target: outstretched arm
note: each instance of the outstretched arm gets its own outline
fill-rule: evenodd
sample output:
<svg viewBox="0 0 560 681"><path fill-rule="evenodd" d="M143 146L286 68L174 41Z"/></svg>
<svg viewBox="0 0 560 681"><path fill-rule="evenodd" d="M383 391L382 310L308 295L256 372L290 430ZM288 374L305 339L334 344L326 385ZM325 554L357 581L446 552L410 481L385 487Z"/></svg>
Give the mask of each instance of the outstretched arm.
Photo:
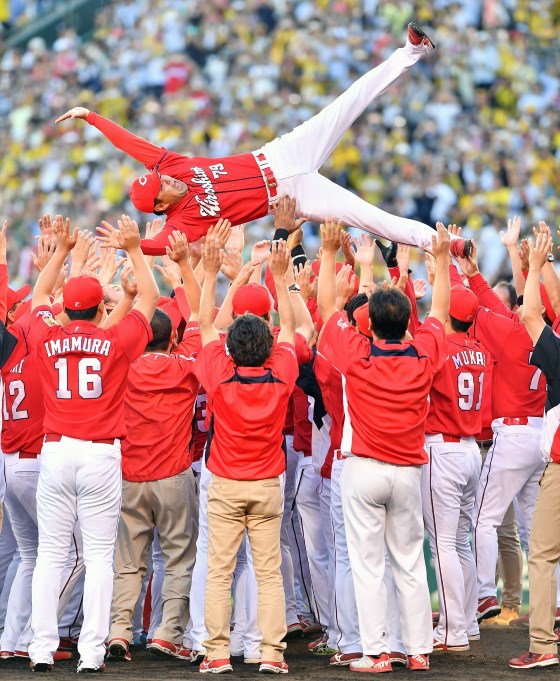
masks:
<svg viewBox="0 0 560 681"><path fill-rule="evenodd" d="M547 233L540 233L536 238L536 242L534 246L531 238L528 242L530 252L529 259L529 271L525 286L524 297L523 321L534 345L537 342L545 326L545 323L542 316L542 304L540 294L540 279L541 271L547 261L547 255L551 252L552 246L552 239Z"/></svg>
<svg viewBox="0 0 560 681"><path fill-rule="evenodd" d="M155 145L131 133L122 127L98 114L83 107L74 107L58 118L55 122L59 123L68 119L80 119L85 120L96 128L116 147L143 164L150 170L158 163L166 152L164 148Z"/></svg>

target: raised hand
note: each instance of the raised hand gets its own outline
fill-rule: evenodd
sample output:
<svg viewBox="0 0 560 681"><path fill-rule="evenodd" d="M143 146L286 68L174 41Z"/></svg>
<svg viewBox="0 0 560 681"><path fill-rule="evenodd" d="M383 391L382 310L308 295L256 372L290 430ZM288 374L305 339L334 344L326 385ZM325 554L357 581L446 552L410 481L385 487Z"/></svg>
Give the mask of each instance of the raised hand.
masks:
<svg viewBox="0 0 560 681"><path fill-rule="evenodd" d="M447 228L449 234L457 236L460 236L462 232L462 227L458 226L455 224L449 224Z"/></svg>
<svg viewBox="0 0 560 681"><path fill-rule="evenodd" d="M258 242L253 246L250 257L252 261L262 262L268 258L270 251L271 241L267 240L263 240Z"/></svg>
<svg viewBox="0 0 560 681"><path fill-rule="evenodd" d="M207 237L210 236L216 237L218 240L220 249L224 249L232 232L232 225L230 221L226 219L220 219L216 224L211 226L207 233Z"/></svg>
<svg viewBox="0 0 560 681"><path fill-rule="evenodd" d="M369 266L373 264L374 258L376 241L372 238L370 234L366 232L361 232L360 237L354 237L353 240L354 246L356 250L354 255L356 263L361 266Z"/></svg>
<svg viewBox="0 0 560 681"><path fill-rule="evenodd" d="M138 288L137 283L133 275L133 270L131 264L127 263L123 268L121 272L120 279L122 288L124 293L127 298L132 299L136 298L138 292Z"/></svg>
<svg viewBox="0 0 560 681"><path fill-rule="evenodd" d="M355 263L355 254L354 250L352 246L352 239L350 233L343 231L341 234L341 249L347 263L353 267L354 267Z"/></svg>
<svg viewBox="0 0 560 681"><path fill-rule="evenodd" d="M275 229L284 229L291 233L299 229L304 222L306 222L306 218L296 218L296 198L282 195L273 208L274 216L274 223Z"/></svg>
<svg viewBox="0 0 560 681"><path fill-rule="evenodd" d="M97 229L98 234L97 239L99 241L102 248L112 248L117 250L121 248L118 236L118 229L106 221L102 221L102 226L98 226Z"/></svg>
<svg viewBox="0 0 560 681"><path fill-rule="evenodd" d="M432 236L432 252L437 261L443 258L449 258L450 235L441 222L437 222L436 225L437 231L437 235Z"/></svg>
<svg viewBox="0 0 560 681"><path fill-rule="evenodd" d="M268 259L268 266L272 275L276 279L283 278L286 274L288 267L291 263L290 251L287 247L287 243L282 239L272 242L272 249Z"/></svg>
<svg viewBox="0 0 560 681"><path fill-rule="evenodd" d="M229 237L226 244L227 251L235 250L242 254L245 245L244 234L245 224L233 226Z"/></svg>
<svg viewBox="0 0 560 681"><path fill-rule="evenodd" d="M321 242L322 254L331 253L336 254L340 247L341 243L342 223L332 219L326 219L324 223L320 225Z"/></svg>
<svg viewBox="0 0 560 681"><path fill-rule="evenodd" d="M166 254L172 261L179 264L180 262L188 260L189 256L189 244L185 234L175 229L168 237L170 245L166 247Z"/></svg>
<svg viewBox="0 0 560 681"><path fill-rule="evenodd" d="M428 282L432 287L434 282L435 276L435 260L433 256L429 253L425 253L425 265L427 273Z"/></svg>
<svg viewBox="0 0 560 681"><path fill-rule="evenodd" d="M312 282L311 278L313 273L310 261L307 261L304 266L299 266L295 275L295 280L300 288L300 293L303 299L306 300L317 297L317 288L318 280L316 276Z"/></svg>
<svg viewBox="0 0 560 681"><path fill-rule="evenodd" d="M527 272L529 269L529 247L527 239L522 239L520 243L518 248L518 252L520 260L521 270L523 272Z"/></svg>
<svg viewBox="0 0 560 681"><path fill-rule="evenodd" d="M63 219L61 215L57 215L53 224L53 234L55 235L57 247L68 252L72 250L76 244L79 234L79 230L76 226L71 233L71 223L69 218Z"/></svg>
<svg viewBox="0 0 560 681"><path fill-rule="evenodd" d="M336 292L337 308L342 309L357 288L358 284L358 279L349 264L344 264L336 276Z"/></svg>
<svg viewBox="0 0 560 681"><path fill-rule="evenodd" d="M552 250L553 243L550 234L543 230L542 232L538 233L535 240L535 245L533 245L533 240L529 238L528 240L529 258L529 268L540 271L547 261L548 255Z"/></svg>
<svg viewBox="0 0 560 681"><path fill-rule="evenodd" d="M156 218L152 222L148 221L146 224L145 233L145 239L152 239L156 237L158 233L162 230L163 224L163 218Z"/></svg>
<svg viewBox="0 0 560 681"><path fill-rule="evenodd" d="M55 123L57 124L65 120L70 119L81 119L85 120L90 112L87 108L81 107L74 107L56 119Z"/></svg>
<svg viewBox="0 0 560 681"><path fill-rule="evenodd" d="M538 231L537 228L533 226L533 232L535 236L536 237L537 237L539 233L543 233L551 237L552 235L551 231L549 227L546 223L546 222L541 220L540 222L539 220L539 227Z"/></svg>
<svg viewBox="0 0 560 681"><path fill-rule="evenodd" d="M243 261L241 253L235 249L230 250L226 249L223 255L223 260L221 268L222 273L231 281L235 280L243 266Z"/></svg>
<svg viewBox="0 0 560 681"><path fill-rule="evenodd" d="M8 221L4 219L2 226L0 230L0 264L7 265L7 240L6 236L8 225Z"/></svg>
<svg viewBox="0 0 560 681"><path fill-rule="evenodd" d="M500 237L503 244L507 249L517 249L521 229L522 221L520 216L513 216L513 218L508 219L506 233L502 229L500 232Z"/></svg>
<svg viewBox="0 0 560 681"><path fill-rule="evenodd" d="M206 273L216 275L220 269L223 259L223 252L220 246L221 241L219 235L208 233L201 250L202 252L202 257L203 267Z"/></svg>
<svg viewBox="0 0 560 681"><path fill-rule="evenodd" d="M137 223L128 216L123 214L122 219L118 221L119 228L117 237L119 243L119 247L127 251L140 247L140 243L141 239L139 229Z"/></svg>
<svg viewBox="0 0 560 681"><path fill-rule="evenodd" d="M47 236L51 237L53 234L53 229L52 220L50 215L46 214L41 218L39 220L39 227L41 232L41 236Z"/></svg>
<svg viewBox="0 0 560 681"><path fill-rule="evenodd" d="M427 285L425 281L421 279L417 279L413 281L413 286L416 300L422 299L426 295L427 289Z"/></svg>
<svg viewBox="0 0 560 681"><path fill-rule="evenodd" d="M162 259L163 266L155 264L154 267L162 276L167 286L174 290L177 287L181 286L181 274L179 265L168 256L164 256Z"/></svg>
<svg viewBox="0 0 560 681"><path fill-rule="evenodd" d="M94 244L94 239L91 233L87 230L80 230L72 254L72 269L75 270L72 275L77 276L88 260L90 252Z"/></svg>
<svg viewBox="0 0 560 681"><path fill-rule="evenodd" d="M410 261L410 246L402 244L398 244L396 259L401 273L408 273Z"/></svg>
<svg viewBox="0 0 560 681"><path fill-rule="evenodd" d="M472 243L472 250L469 258L455 258L461 270L465 276L472 277L479 273L477 254L476 245L474 241Z"/></svg>

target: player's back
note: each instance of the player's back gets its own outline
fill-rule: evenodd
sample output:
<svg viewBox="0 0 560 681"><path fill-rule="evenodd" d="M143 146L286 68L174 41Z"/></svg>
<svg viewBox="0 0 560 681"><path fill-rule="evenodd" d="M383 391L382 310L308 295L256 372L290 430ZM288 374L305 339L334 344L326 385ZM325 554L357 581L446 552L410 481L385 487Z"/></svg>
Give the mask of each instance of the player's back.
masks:
<svg viewBox="0 0 560 681"><path fill-rule="evenodd" d="M482 428L482 406L485 387L485 371L490 359L480 343L469 338L466 333L453 333L446 336L448 357L440 370L436 375L430 393L430 409L426 425L426 434L442 434L457 437L473 437L479 434Z"/></svg>

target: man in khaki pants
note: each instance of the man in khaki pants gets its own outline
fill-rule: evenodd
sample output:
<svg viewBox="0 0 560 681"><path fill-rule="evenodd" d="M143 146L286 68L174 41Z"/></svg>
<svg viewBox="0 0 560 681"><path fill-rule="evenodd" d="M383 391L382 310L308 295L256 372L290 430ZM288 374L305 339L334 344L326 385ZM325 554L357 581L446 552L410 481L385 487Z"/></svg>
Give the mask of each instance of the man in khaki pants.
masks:
<svg viewBox="0 0 560 681"><path fill-rule="evenodd" d="M291 257L284 241L274 241L269 266L276 285L281 328L275 346L269 323L254 314L244 314L237 317L227 333L227 353L213 324L216 281L222 258L217 237L209 235L203 248L203 264L206 273L202 293L199 322L203 348L197 360L196 374L206 389L213 412L206 452L207 467L212 474L208 492L208 571L205 606L205 622L209 637L204 643L207 653L199 668L202 673L232 672L229 656L232 578L239 546L247 530L258 584L258 622L262 635L260 673L288 673L288 667L283 658L285 646L282 640L286 634L285 601L281 570L280 532L283 509L283 476L286 466L282 432L289 400L299 372L294 347L294 315L285 278Z"/></svg>
<svg viewBox="0 0 560 681"><path fill-rule="evenodd" d="M190 661L190 650L183 647L183 634L189 619L189 596L196 551L198 520L197 498L192 464L192 426L194 407L200 385L193 371L195 359L200 347L198 327L188 323L180 344L176 346L177 328L166 312L157 309L151 322L153 337L144 354L131 365L125 396L125 419L127 435L122 448L123 483L121 516L118 529L112 609L112 622L109 637L109 660L121 659L130 660L129 646L132 640L132 618L147 568L148 554L157 528L159 541L164 557L165 574L162 586L162 621L148 647L151 653ZM183 235L172 241L171 256L179 265L188 297L194 278L188 259L188 246ZM195 303L190 295L191 310L198 307L200 288L195 282Z"/></svg>
<svg viewBox="0 0 560 681"><path fill-rule="evenodd" d="M560 369L560 339L544 321L539 287L541 272L551 253L552 241L549 231L541 231L537 237L535 247L530 238L529 273L525 284L523 319L535 348L530 363L541 369L547 381L547 396L541 444L543 457L548 462L540 481L529 543L529 626L530 642L529 651L509 661L510 668L522 669L558 665L557 635L554 629L556 612L557 584L556 569L560 559ZM550 300L559 301L560 283L555 272L550 282L551 268L543 275ZM548 287L552 282L555 290Z"/></svg>

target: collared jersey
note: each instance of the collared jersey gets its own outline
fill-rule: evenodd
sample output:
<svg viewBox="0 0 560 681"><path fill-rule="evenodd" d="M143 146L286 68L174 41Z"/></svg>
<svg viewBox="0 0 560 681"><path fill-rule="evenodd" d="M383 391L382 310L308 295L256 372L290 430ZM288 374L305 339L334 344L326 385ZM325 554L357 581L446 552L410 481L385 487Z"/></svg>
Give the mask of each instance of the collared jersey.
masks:
<svg viewBox="0 0 560 681"><path fill-rule="evenodd" d="M108 329L103 329L88 321L75 321L62 328L56 321L49 306L34 309L30 321L30 341L35 345L39 356L45 406L44 433L54 433L85 440L123 438L125 434L124 409L124 392L130 364L142 353L152 337L151 327L144 315L134 309L117 324Z"/></svg>
<svg viewBox="0 0 560 681"><path fill-rule="evenodd" d="M535 346L531 359L531 365L540 368L547 380L547 394L541 440L541 449L544 459L560 465L560 339L549 326L545 326Z"/></svg>
<svg viewBox="0 0 560 681"><path fill-rule="evenodd" d="M143 354L132 363L129 370L125 396L125 420L127 435L122 444L122 467L124 480L138 482L168 478L188 469L192 463L194 406L200 385L194 373L194 364L201 346L198 326L187 326L182 343L170 354L151 352Z"/></svg>
<svg viewBox="0 0 560 681"><path fill-rule="evenodd" d="M285 421L289 398L294 388L298 373L298 366L293 345L285 343L276 344L266 364L261 367L237 367L226 351L220 339L206 345L199 354L195 368L196 375L205 387L212 406L212 413L206 455L207 468L213 473L222 477L241 480L256 480L274 477L284 472L286 464L282 429Z"/></svg>
<svg viewBox="0 0 560 681"><path fill-rule="evenodd" d="M429 407L428 397L434 377L445 359L445 333L442 323L429 316L418 330L415 339L408 341L371 341L354 330L343 313L339 312L332 316L324 327L318 349L343 376L345 419L341 448L344 454L373 458L397 465L418 465L428 462L424 448L425 423Z"/></svg>

